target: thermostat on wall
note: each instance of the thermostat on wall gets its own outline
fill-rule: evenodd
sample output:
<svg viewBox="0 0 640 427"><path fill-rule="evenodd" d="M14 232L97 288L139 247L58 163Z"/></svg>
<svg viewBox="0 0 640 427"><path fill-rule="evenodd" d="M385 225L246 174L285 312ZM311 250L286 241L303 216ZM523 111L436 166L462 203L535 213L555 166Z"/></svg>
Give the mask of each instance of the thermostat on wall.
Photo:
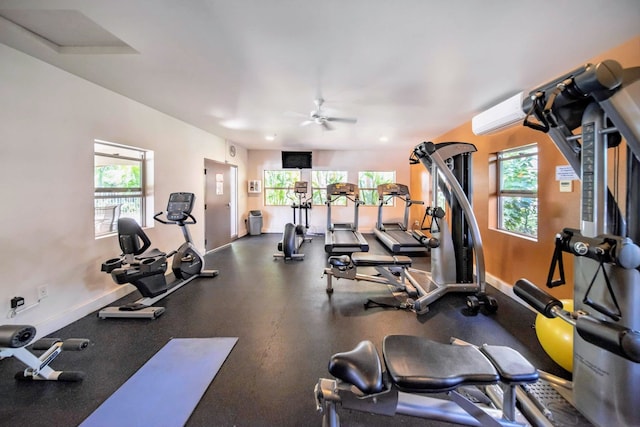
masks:
<svg viewBox="0 0 640 427"><path fill-rule="evenodd" d="M572 181L568 181L562 180L564 181L559 181L559 191L562 192L572 192L573 190L573 185Z"/></svg>

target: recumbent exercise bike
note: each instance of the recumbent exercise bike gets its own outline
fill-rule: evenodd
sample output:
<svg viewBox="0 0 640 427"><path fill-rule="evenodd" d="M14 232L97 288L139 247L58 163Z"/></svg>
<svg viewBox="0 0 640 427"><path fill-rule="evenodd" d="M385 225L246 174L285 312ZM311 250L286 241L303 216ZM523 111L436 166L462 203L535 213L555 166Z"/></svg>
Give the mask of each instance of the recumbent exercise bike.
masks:
<svg viewBox="0 0 640 427"><path fill-rule="evenodd" d="M218 270L204 270L204 259L194 246L187 226L197 223L191 213L195 199L194 193L177 192L170 195L166 213L166 219L162 219L163 211L154 215L154 220L164 224L178 225L182 230L185 241L178 249L167 254L157 249L149 249L151 242L138 223L131 218L119 218L118 223L118 237L122 255L104 262L101 268L103 272L110 273L114 281L119 284L132 283L144 297L135 302L118 307L107 307L99 312L99 318L121 317L130 318L156 318L164 312L164 307L154 307L153 304L198 277L214 277L218 275ZM176 280L169 284L165 275L169 257L173 257L171 269Z"/></svg>

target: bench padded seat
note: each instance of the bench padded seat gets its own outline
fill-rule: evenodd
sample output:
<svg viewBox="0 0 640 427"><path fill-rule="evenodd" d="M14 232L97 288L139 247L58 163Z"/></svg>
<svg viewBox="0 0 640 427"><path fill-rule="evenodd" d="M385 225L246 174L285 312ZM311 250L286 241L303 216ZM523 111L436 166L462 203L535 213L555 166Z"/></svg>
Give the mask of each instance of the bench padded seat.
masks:
<svg viewBox="0 0 640 427"><path fill-rule="evenodd" d="M399 389L407 392L430 393L449 391L463 385L484 385L496 383L499 379L499 374L489 360L474 346L444 344L421 337L401 335L391 335L386 337L383 342L383 355L387 370L393 381Z"/></svg>
<svg viewBox="0 0 640 427"><path fill-rule="evenodd" d="M514 383L528 383L537 381L539 376L537 369L517 351L509 347L488 345L485 344L479 348L481 352L492 361L499 373L502 381L509 384Z"/></svg>
<svg viewBox="0 0 640 427"><path fill-rule="evenodd" d="M356 252L351 255L351 259L354 265L360 267L391 266L411 266L411 258L404 256L378 255L365 252Z"/></svg>

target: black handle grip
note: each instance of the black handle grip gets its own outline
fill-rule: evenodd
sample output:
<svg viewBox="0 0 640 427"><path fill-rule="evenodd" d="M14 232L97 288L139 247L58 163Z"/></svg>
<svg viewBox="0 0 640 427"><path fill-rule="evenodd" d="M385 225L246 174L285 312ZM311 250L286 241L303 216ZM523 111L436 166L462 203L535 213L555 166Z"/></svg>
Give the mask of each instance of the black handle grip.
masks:
<svg viewBox="0 0 640 427"><path fill-rule="evenodd" d="M548 318L553 318L555 317L551 310L555 307L563 308L562 302L538 287L526 279L519 279L514 286L514 293L521 298L539 312Z"/></svg>
<svg viewBox="0 0 640 427"><path fill-rule="evenodd" d="M580 316L576 321L576 330L583 339L588 342L633 362L640 363L640 333L610 322L597 319L590 316Z"/></svg>

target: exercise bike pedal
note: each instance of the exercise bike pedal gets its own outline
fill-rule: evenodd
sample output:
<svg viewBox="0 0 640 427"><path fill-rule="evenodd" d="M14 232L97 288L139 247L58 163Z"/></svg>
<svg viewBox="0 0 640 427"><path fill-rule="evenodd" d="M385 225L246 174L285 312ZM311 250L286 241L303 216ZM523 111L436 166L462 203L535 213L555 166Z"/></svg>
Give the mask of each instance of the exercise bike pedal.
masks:
<svg viewBox="0 0 640 427"><path fill-rule="evenodd" d="M165 307L147 306L143 304L139 304L141 308L134 310L123 307L106 307L98 312L98 317L102 319L111 318L136 318L155 319L164 313ZM132 303L128 306L134 305Z"/></svg>
<svg viewBox="0 0 640 427"><path fill-rule="evenodd" d="M219 271L217 270L203 270L197 275L200 277L216 277L219 273Z"/></svg>
<svg viewBox="0 0 640 427"><path fill-rule="evenodd" d="M133 303L129 304L118 307L118 310L123 311L136 311L141 310L147 307L145 304L139 303Z"/></svg>

